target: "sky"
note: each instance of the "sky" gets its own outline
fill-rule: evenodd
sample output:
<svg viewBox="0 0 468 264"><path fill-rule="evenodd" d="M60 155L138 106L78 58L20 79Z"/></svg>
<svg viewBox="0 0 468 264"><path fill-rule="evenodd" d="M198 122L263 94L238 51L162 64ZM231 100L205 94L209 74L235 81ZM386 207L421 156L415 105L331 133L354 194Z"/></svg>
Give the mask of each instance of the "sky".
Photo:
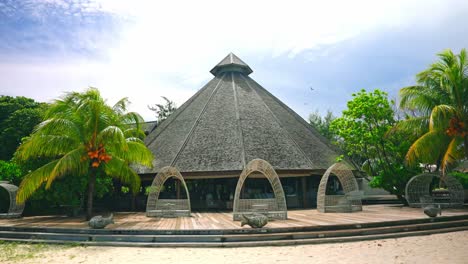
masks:
<svg viewBox="0 0 468 264"><path fill-rule="evenodd" d="M463 48L468 48L468 0L388 0L266 1L205 1L82 0L0 0L0 95L24 96L49 103L69 91L83 91L89 87L97 87L110 105L127 96L132 103L130 110L140 113L148 121L156 118L147 106L163 102L164 95L180 106L213 77L209 71L231 51L253 68L252 78L306 119L311 112L319 111L322 115L328 110L339 116L353 93L362 89L372 90L377 88L388 92L391 99L398 100L398 89L415 83L415 75L437 60L436 54L448 48L457 53Z"/></svg>

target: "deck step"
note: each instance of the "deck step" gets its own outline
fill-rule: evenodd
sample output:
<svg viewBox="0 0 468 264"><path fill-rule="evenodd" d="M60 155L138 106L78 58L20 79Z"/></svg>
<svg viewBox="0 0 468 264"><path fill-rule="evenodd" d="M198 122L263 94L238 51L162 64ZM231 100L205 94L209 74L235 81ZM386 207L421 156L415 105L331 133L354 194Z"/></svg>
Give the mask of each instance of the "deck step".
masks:
<svg viewBox="0 0 468 264"><path fill-rule="evenodd" d="M102 229L76 228L61 228L43 227L11 226L0 226L0 231L33 232L81 234L94 234L134 235L195 235L199 236L208 235L250 234L289 233L295 232L330 231L371 228L410 225L430 223L443 223L450 221L468 220L468 213L467 215L447 216L443 216L435 218L427 218L389 221L365 223L311 226L289 227L271 228L267 226L260 229L249 228L227 229L181 229L177 230L171 229Z"/></svg>
<svg viewBox="0 0 468 264"><path fill-rule="evenodd" d="M387 239L414 236L418 236L452 232L463 231L468 230L468 226L443 228L432 230L423 230L417 231L386 234L378 234L362 236L331 237L327 238L305 239L292 239L282 240L260 241L238 242L220 242L212 243L190 242L174 242L152 243L142 242L144 243L139 243L120 241L87 241L79 242L67 240L54 240L32 239L21 239L1 238L0 240L7 242L37 243L60 244L68 244L88 246L139 247L179 247L202 248L225 247L248 247L271 246L285 246L296 245L350 242L383 239Z"/></svg>
<svg viewBox="0 0 468 264"><path fill-rule="evenodd" d="M337 241L348 240L352 238L371 239L375 237L396 237L408 235L427 234L442 232L450 232L450 230L468 230L468 219L457 217L446 217L413 222L401 221L397 224L393 222L384 222L379 225L347 225L348 229L342 226L323 228L314 227L297 229L244 229L252 231L243 233L201 233L195 234L175 233L153 232L156 230L137 230L140 232L133 232L136 230L111 230L73 229L10 227L0 227L0 240L9 241L43 242L54 243L76 243L86 245L109 245L144 246L154 245L163 246L195 246L193 245L220 247L226 246L273 245L312 243L323 241Z"/></svg>

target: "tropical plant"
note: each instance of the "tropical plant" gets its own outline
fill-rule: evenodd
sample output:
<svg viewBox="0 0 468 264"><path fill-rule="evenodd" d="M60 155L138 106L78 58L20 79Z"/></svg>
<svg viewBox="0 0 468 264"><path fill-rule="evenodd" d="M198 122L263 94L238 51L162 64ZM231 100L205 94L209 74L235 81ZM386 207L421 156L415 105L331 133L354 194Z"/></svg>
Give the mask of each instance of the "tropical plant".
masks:
<svg viewBox="0 0 468 264"><path fill-rule="evenodd" d="M337 142L338 146L342 149L351 161L361 170L372 176L371 186L376 187L383 188L389 192L398 196L401 201L405 202L403 197L405 185L414 173L414 168L410 168L403 166L404 155L407 151L410 144L407 135L400 133L388 133L397 121L394 119L395 114L391 106L392 102L388 100L386 93L377 89L372 92L366 92L364 89L357 93L353 94L353 99L347 102L348 109L344 111L342 117L337 118L331 122L330 126L331 132L335 134L339 137Z"/></svg>
<svg viewBox="0 0 468 264"><path fill-rule="evenodd" d="M413 132L419 137L410 147L406 155L407 162L411 164L418 162L433 164L440 164L443 173L447 171L448 167L464 157L468 159L468 61L466 49L462 49L457 56L450 50L446 50L438 54L439 60L431 65L425 70L416 75L417 85L400 89L400 108L410 110L415 114L399 124L398 128Z"/></svg>
<svg viewBox="0 0 468 264"><path fill-rule="evenodd" d="M155 112L157 120L158 125L170 116L177 108L176 103L170 100L166 97L162 96L165 102L165 104L156 104L153 106L148 106L149 109Z"/></svg>
<svg viewBox="0 0 468 264"><path fill-rule="evenodd" d="M131 164L139 164L147 166L152 166L153 157L142 141L144 134L140 126L142 119L139 115L133 112L127 112L128 99L124 98L111 107L107 105L97 89L91 88L83 93L72 92L55 101L46 112L45 121L38 125L32 134L19 148L16 157L21 160L26 160L39 157L52 158L52 161L26 175L20 185L16 200L23 202L27 199L44 183L47 190L56 179L63 176L88 177L87 206L87 219L91 219L96 178L104 175L116 178L130 186L133 192L138 193L140 186L140 178L132 168Z"/></svg>

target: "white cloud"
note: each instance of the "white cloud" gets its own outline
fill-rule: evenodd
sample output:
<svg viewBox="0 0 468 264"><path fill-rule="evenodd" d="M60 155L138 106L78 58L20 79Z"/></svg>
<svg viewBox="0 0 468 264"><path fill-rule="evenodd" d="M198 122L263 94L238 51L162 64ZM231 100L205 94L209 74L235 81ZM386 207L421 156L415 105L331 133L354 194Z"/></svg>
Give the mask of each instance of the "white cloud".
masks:
<svg viewBox="0 0 468 264"><path fill-rule="evenodd" d="M135 18L135 24L126 32L118 48L110 50L111 65L121 78L138 82L144 73L151 75L156 79L164 78L165 75L180 75L179 83L166 84L162 87L157 85L150 91L134 90L142 94L151 94L153 98L163 95L176 99L170 95L182 90L185 95L187 89L194 91L200 87L193 86L212 77L207 72L218 61L231 51L238 54L243 58L251 56L264 56L273 57L287 54L292 57L307 49L318 49L322 46L336 43L357 36L361 33L381 27L396 27L408 25L414 20L424 20L428 22L439 21L449 10L449 6L442 1L334 1L167 1L155 2L139 1L135 2L101 1L102 9L123 14L130 15ZM177 88L184 83L186 89Z"/></svg>
<svg viewBox="0 0 468 264"><path fill-rule="evenodd" d="M155 68L173 69L181 66L179 62L185 60L196 61L209 56L216 60L231 48L246 53L268 53L274 55L289 54L293 56L303 50L317 48L321 45L332 44L376 28L403 26L415 21L427 23L436 23L455 8L446 1L408 1L404 0L382 1L367 0L363 1L343 1L339 0L321 1L206 1L138 1L126 2L103 0L101 8L133 15L136 19L135 26L127 32L120 49L114 51L120 59L129 59L138 60L147 64L152 63ZM459 2L466 7L467 3Z"/></svg>
<svg viewBox="0 0 468 264"><path fill-rule="evenodd" d="M435 23L451 12L452 7L445 1L408 1L404 0L382 1L340 1L336 0L326 1L196 1L120 1L102 0L101 4L103 9L122 14L131 15L136 19L134 25L125 32L118 48L109 50L109 56L113 67L131 68L135 71L151 72L155 74L178 74L199 80L218 61L230 51L237 53L242 57L255 56L278 56L286 54L292 57L307 49L318 49L322 46L336 43L357 36L361 33L380 28L409 26L412 22Z"/></svg>
<svg viewBox="0 0 468 264"><path fill-rule="evenodd" d="M110 42L106 48L101 41L99 49L104 53L98 58L79 58L51 64L43 61L39 64L0 64L0 75L10 78L0 77L5 87L13 87L17 90L7 90L6 93L29 96L42 100L49 100L60 95L61 91L79 90L89 85L98 87L111 102L127 95L133 103L133 109L139 111L149 120L153 115L145 106L162 101L159 96L165 96L179 104L183 103L212 76L207 72L231 50L249 63L249 58L287 56L294 57L306 50L321 50L323 46L328 46L360 35L370 31L410 27L414 22L430 25L439 23L455 9L459 10L468 8L468 1L438 1L434 0L418 1L397 0L381 1L369 0L341 1L337 0L319 1L210 1L206 0L190 1L149 1L102 0L86 5L86 12L109 12L132 22L121 27L121 39L115 40L102 36ZM92 28L83 28L76 34L82 34L83 42L92 47L94 39L90 42L86 38ZM323 51L314 53L318 56L328 56ZM67 6L63 1L59 1L61 6ZM33 91L40 86L41 92Z"/></svg>

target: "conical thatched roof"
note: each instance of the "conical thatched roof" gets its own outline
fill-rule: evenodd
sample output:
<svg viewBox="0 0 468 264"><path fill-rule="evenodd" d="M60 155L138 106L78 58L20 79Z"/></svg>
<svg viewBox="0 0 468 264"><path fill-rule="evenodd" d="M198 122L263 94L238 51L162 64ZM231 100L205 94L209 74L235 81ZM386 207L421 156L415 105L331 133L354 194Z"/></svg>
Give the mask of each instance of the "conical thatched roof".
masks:
<svg viewBox="0 0 468 264"><path fill-rule="evenodd" d="M250 160L257 158L267 160L276 170L296 171L324 171L335 162L337 155L329 146L325 139L318 134L310 125L292 110L248 76L252 71L250 67L236 56L231 53L210 71L215 77L185 103L156 129L149 134L146 139L146 144L155 155L154 168L140 170L139 174L155 173L164 166L175 166L183 173L189 173L241 171Z"/></svg>

